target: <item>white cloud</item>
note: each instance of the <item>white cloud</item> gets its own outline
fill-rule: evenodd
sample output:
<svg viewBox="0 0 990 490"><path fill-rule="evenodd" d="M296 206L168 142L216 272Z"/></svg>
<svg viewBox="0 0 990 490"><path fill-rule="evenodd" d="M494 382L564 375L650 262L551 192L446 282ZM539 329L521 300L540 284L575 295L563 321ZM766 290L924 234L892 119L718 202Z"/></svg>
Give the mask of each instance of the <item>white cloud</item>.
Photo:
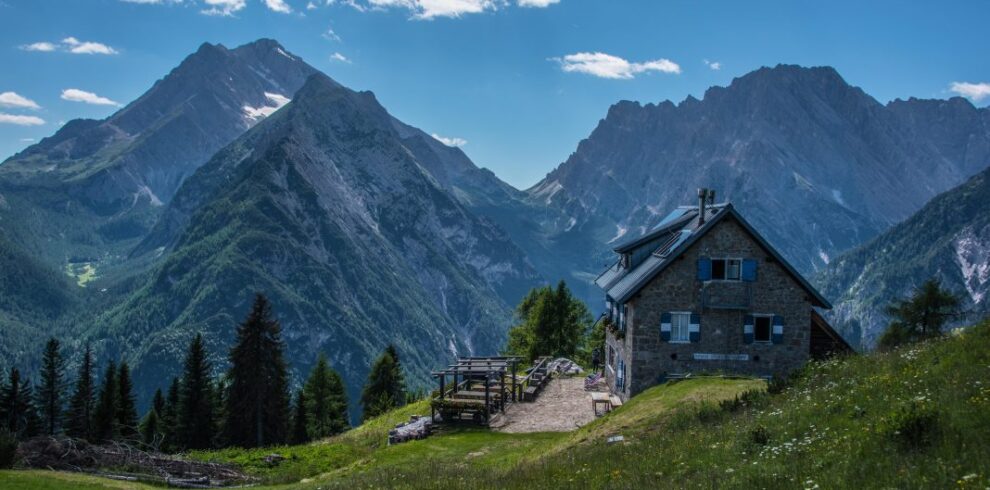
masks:
<svg viewBox="0 0 990 490"><path fill-rule="evenodd" d="M966 97L977 103L990 95L990 83L982 82L984 83L953 82L949 90L961 96Z"/></svg>
<svg viewBox="0 0 990 490"><path fill-rule="evenodd" d="M0 106L15 108L21 108L32 109L36 110L41 107L35 102L14 92L4 92L0 94Z"/></svg>
<svg viewBox="0 0 990 490"><path fill-rule="evenodd" d="M22 138L18 141L25 143L31 143L35 142L35 139L33 138Z"/></svg>
<svg viewBox="0 0 990 490"><path fill-rule="evenodd" d="M374 9L397 8L403 8L411 11L413 18L428 20L440 17L456 18L466 14L481 13L490 10L496 10L500 5L504 4L504 0L367 0L367 4ZM362 7L355 2L347 2L361 11Z"/></svg>
<svg viewBox="0 0 990 490"><path fill-rule="evenodd" d="M350 64L351 60L342 54L338 52L333 53L329 56L331 60Z"/></svg>
<svg viewBox="0 0 990 490"><path fill-rule="evenodd" d="M33 126L46 124L44 120L38 117L34 116L14 115L0 112L0 124L11 124L23 126Z"/></svg>
<svg viewBox="0 0 990 490"><path fill-rule="evenodd" d="M99 54L108 55L117 54L118 52L111 47L101 43L95 42L83 42L73 37L69 37L62 40L62 42L69 52L76 54Z"/></svg>
<svg viewBox="0 0 990 490"><path fill-rule="evenodd" d="M94 93L72 88L63 90L61 97L64 100L75 102L80 102L95 105L107 105L120 106L120 104L110 99L98 95Z"/></svg>
<svg viewBox="0 0 990 490"><path fill-rule="evenodd" d="M716 61L714 62L708 60L708 59L704 59L706 60L703 60L704 64L709 68L714 71L717 71L721 69L721 63Z"/></svg>
<svg viewBox="0 0 990 490"><path fill-rule="evenodd" d="M154 4L175 3L181 3L183 0L120 0L125 3L146 4Z"/></svg>
<svg viewBox="0 0 990 490"><path fill-rule="evenodd" d="M329 29L320 36L330 41L341 42L342 40L340 36L331 28L327 28Z"/></svg>
<svg viewBox="0 0 990 490"><path fill-rule="evenodd" d="M314 10L318 8L318 6L311 1L309 2L308 2L306 6L306 10Z"/></svg>
<svg viewBox="0 0 990 490"><path fill-rule="evenodd" d="M287 13L292 13L292 8L283 0L264 0L267 7L271 10L275 12L289 14Z"/></svg>
<svg viewBox="0 0 990 490"><path fill-rule="evenodd" d="M204 0L205 4L211 8L200 10L204 15L223 16L230 16L246 7L246 0Z"/></svg>
<svg viewBox="0 0 990 490"><path fill-rule="evenodd" d="M560 2L560 0L517 0L517 4L521 7L527 7L544 8L549 6Z"/></svg>
<svg viewBox="0 0 990 490"><path fill-rule="evenodd" d="M50 42L38 42L30 44L21 46L20 49L27 51L52 52L57 49L56 45Z"/></svg>
<svg viewBox="0 0 990 490"><path fill-rule="evenodd" d="M71 36L64 39L58 44L50 42L38 42L31 44L20 46L20 49L27 51L34 51L47 52L62 51L77 54L92 54L113 55L119 53L115 49L102 43L86 41L80 41L76 38Z"/></svg>
<svg viewBox="0 0 990 490"><path fill-rule="evenodd" d="M451 138L441 136L433 132L432 137L447 146L454 147L460 147L466 145L468 142L464 139L455 137Z"/></svg>
<svg viewBox="0 0 990 490"><path fill-rule="evenodd" d="M638 74L654 71L666 73L681 74L681 69L679 65L668 59L659 59L640 63L636 62L631 62L619 57L599 52L582 52L564 56L563 59L557 58L552 60L559 62L564 72L576 72L588 74L603 78L614 79L632 79Z"/></svg>

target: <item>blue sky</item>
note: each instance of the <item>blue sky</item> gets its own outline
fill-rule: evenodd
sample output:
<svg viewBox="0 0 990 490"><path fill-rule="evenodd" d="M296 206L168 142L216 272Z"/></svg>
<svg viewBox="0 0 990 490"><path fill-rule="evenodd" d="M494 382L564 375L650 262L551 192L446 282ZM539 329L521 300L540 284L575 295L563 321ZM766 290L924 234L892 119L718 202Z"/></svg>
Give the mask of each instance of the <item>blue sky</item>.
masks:
<svg viewBox="0 0 990 490"><path fill-rule="evenodd" d="M371 91L398 118L459 145L477 163L519 188L531 186L568 156L617 100L652 102L702 96L711 85L722 85L761 66L782 63L834 66L847 80L883 102L899 97L942 98L965 93L978 107L990 104L990 61L986 21L990 19L990 2L797 1L443 0L0 0L0 159L56 131L60 123L79 117L103 118L141 94L205 41L233 47L263 37L273 38L317 68L351 88Z"/></svg>

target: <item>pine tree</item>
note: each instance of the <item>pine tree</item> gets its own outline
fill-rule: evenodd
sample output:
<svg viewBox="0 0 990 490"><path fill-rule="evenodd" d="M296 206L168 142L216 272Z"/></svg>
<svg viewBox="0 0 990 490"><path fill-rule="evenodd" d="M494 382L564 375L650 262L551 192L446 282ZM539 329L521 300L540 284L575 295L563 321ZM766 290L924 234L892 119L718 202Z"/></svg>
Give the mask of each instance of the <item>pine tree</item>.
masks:
<svg viewBox="0 0 990 490"><path fill-rule="evenodd" d="M265 297L259 293L246 320L237 329L237 341L230 354L230 370L227 377L229 383L226 399L224 435L227 442L233 445L244 447L256 447L283 443L288 437L287 415L289 411L289 398L286 366L283 355L284 346L279 323L273 318L270 305Z"/></svg>
<svg viewBox="0 0 990 490"><path fill-rule="evenodd" d="M119 433L116 418L118 403L118 388L115 363L111 361L106 368L101 386L99 391L97 403L93 413L93 438L95 442L105 442L115 440Z"/></svg>
<svg viewBox="0 0 990 490"><path fill-rule="evenodd" d="M292 426L291 434L289 440L290 443L296 445L305 443L311 440L308 434L307 427L310 423L307 414L307 397L305 388L297 391L296 398L293 409Z"/></svg>
<svg viewBox="0 0 990 490"><path fill-rule="evenodd" d="M215 435L215 414L212 381L210 377L210 367L201 334L197 334L190 344L184 364L183 376L179 387L176 426L177 442L185 449L205 449L212 446Z"/></svg>
<svg viewBox="0 0 990 490"><path fill-rule="evenodd" d="M4 430L20 439L25 439L37 435L41 430L41 422L38 416L33 403L33 394L30 384L24 382L21 378L20 371L16 368L12 368L7 382L0 387L0 422L2 426L0 430Z"/></svg>
<svg viewBox="0 0 990 490"><path fill-rule="evenodd" d="M326 357L321 353L304 386L305 411L308 416L306 430L309 439L321 439L332 435L331 420L330 379L330 369Z"/></svg>
<svg viewBox="0 0 990 490"><path fill-rule="evenodd" d="M51 436L56 434L61 428L63 412L65 383L65 362L61 354L59 341L53 337L48 340L43 355L41 377L41 384L37 398L39 408L45 424L45 433Z"/></svg>
<svg viewBox="0 0 990 490"><path fill-rule="evenodd" d="M592 322L592 318L585 305L571 294L564 281L560 281L556 288L546 287L531 290L517 308L516 312L518 324L510 330L506 353L526 356L531 359L541 356L568 357L576 357Z"/></svg>
<svg viewBox="0 0 990 490"><path fill-rule="evenodd" d="M180 383L178 377L173 377L172 381L168 390L168 394L165 400L165 406L164 411L160 413L161 431L163 435L163 439L161 449L165 451L173 451L178 449L176 427L177 423L179 398Z"/></svg>
<svg viewBox="0 0 990 490"><path fill-rule="evenodd" d="M95 407L92 354L90 346L87 345L78 373L73 394L70 401L66 419L66 432L71 437L87 440L93 440L93 414Z"/></svg>
<svg viewBox="0 0 990 490"><path fill-rule="evenodd" d="M405 402L405 396L402 379L396 375L400 372L392 355L386 350L374 363L362 393L363 421L382 414L396 407ZM401 393L401 399L396 399L397 393Z"/></svg>
<svg viewBox="0 0 990 490"><path fill-rule="evenodd" d="M117 398L117 409L115 415L116 423L121 437L126 440L135 440L139 436L138 429L138 419L135 399L129 367L126 362L121 362L117 375L117 385L118 389Z"/></svg>

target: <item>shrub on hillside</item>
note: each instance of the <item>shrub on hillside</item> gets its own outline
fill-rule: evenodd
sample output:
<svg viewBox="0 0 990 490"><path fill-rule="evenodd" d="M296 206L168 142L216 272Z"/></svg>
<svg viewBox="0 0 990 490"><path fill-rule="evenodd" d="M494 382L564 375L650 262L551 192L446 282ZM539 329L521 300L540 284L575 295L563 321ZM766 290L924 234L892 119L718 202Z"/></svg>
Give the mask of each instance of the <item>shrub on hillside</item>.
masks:
<svg viewBox="0 0 990 490"><path fill-rule="evenodd" d="M0 430L0 469L11 468L15 462L18 443L16 438L6 430Z"/></svg>
<svg viewBox="0 0 990 490"><path fill-rule="evenodd" d="M940 417L938 411L932 406L914 402L909 405L898 410L891 416L885 420L883 430L885 434L903 448L908 450L921 449L931 446L940 434Z"/></svg>

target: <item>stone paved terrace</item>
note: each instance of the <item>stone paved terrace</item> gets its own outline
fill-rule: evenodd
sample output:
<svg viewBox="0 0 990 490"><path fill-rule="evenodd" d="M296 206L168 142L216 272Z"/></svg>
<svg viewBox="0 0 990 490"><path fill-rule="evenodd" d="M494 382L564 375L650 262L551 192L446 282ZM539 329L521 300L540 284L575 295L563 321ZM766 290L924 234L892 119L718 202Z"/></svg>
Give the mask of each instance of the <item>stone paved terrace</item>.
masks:
<svg viewBox="0 0 990 490"><path fill-rule="evenodd" d="M584 375L573 377L558 377L551 380L534 402L513 403L508 406L505 412L493 419L490 426L492 430L510 433L545 432L565 432L574 430L594 420L595 416L592 407L590 392L584 390Z"/></svg>

